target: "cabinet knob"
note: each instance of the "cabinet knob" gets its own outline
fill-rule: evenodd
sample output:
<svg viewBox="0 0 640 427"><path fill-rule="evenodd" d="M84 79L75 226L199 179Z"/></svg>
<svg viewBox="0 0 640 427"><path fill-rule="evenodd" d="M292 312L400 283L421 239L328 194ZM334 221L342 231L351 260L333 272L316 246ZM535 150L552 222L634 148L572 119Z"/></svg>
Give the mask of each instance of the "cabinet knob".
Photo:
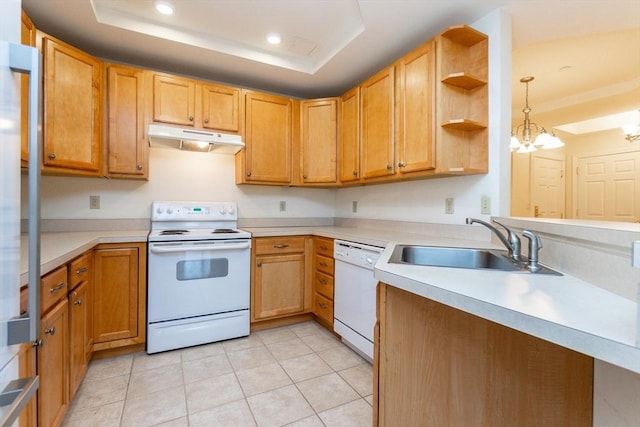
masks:
<svg viewBox="0 0 640 427"><path fill-rule="evenodd" d="M401 161L401 162L398 163L398 167L400 167L401 168L406 166L406 163Z"/></svg>
<svg viewBox="0 0 640 427"><path fill-rule="evenodd" d="M247 172L246 174L249 178L251 176L251 172Z"/></svg>
<svg viewBox="0 0 640 427"><path fill-rule="evenodd" d="M358 175L358 171L354 170L353 173L354 176L357 176Z"/></svg>
<svg viewBox="0 0 640 427"><path fill-rule="evenodd" d="M45 329L44 332L46 334L55 335L56 331L56 328L54 327L50 327L52 328Z"/></svg>
<svg viewBox="0 0 640 427"><path fill-rule="evenodd" d="M307 180L305 179L307 179L307 175L303 175L303 179Z"/></svg>
<svg viewBox="0 0 640 427"><path fill-rule="evenodd" d="M143 165L139 163L139 164L136 165L137 170L141 170L143 169Z"/></svg>
<svg viewBox="0 0 640 427"><path fill-rule="evenodd" d="M188 117L189 122L190 121L193 121L194 119L194 118L192 115Z"/></svg>
<svg viewBox="0 0 640 427"><path fill-rule="evenodd" d="M257 265L257 267L261 267L262 266L262 262L258 262Z"/></svg>
<svg viewBox="0 0 640 427"><path fill-rule="evenodd" d="M82 305L82 301L80 300L78 300L73 303L73 304L77 306L78 306Z"/></svg>
<svg viewBox="0 0 640 427"><path fill-rule="evenodd" d="M56 157L55 153L49 153L47 157L52 160L54 160Z"/></svg>
<svg viewBox="0 0 640 427"><path fill-rule="evenodd" d="M205 118L204 121L205 124L208 124L209 123L209 119L207 118Z"/></svg>
<svg viewBox="0 0 640 427"><path fill-rule="evenodd" d="M41 339L36 339L32 344L33 347L37 348L42 346L43 344L43 340Z"/></svg>
<svg viewBox="0 0 640 427"><path fill-rule="evenodd" d="M393 166L390 162L386 167L387 170L392 170L393 168Z"/></svg>

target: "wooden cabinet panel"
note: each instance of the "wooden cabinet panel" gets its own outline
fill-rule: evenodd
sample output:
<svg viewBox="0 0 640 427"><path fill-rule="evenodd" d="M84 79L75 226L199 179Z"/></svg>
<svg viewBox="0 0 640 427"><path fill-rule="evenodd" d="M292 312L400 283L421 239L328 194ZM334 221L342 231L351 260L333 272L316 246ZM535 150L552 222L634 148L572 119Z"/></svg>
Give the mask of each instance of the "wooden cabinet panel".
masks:
<svg viewBox="0 0 640 427"><path fill-rule="evenodd" d="M261 256L256 257L254 289L254 297L251 316L256 320L285 315L304 312L304 281L305 257L304 253L300 254Z"/></svg>
<svg viewBox="0 0 640 427"><path fill-rule="evenodd" d="M305 251L305 237L266 237L264 238L255 239L255 255L301 253Z"/></svg>
<svg viewBox="0 0 640 427"><path fill-rule="evenodd" d="M145 336L146 288L145 276L146 255L145 244L109 244L99 245L94 251L94 280L93 295L94 351L112 348L127 345L144 343Z"/></svg>
<svg viewBox="0 0 640 427"><path fill-rule="evenodd" d="M411 426L415 425L452 426L592 426L593 358L396 288L380 284L378 304L379 340L377 340L376 356L378 384L374 384L374 409L380 426Z"/></svg>
<svg viewBox="0 0 640 427"><path fill-rule="evenodd" d="M36 368L37 350L31 341L27 343L21 344L18 354L19 362L19 378L30 378L36 376L37 372ZM36 393L22 411L19 418L19 427L35 427L37 424L37 393Z"/></svg>
<svg viewBox="0 0 640 427"><path fill-rule="evenodd" d="M396 66L398 83L397 88L397 162L398 172L402 174L431 169L435 168L434 117L435 89L434 85L435 65L435 43L430 41L399 60Z"/></svg>
<svg viewBox="0 0 640 427"><path fill-rule="evenodd" d="M387 176L395 173L394 156L394 97L395 92L394 67L390 66L371 77L360 85L360 122L361 130L360 153L362 172L362 178L366 179Z"/></svg>
<svg viewBox="0 0 640 427"><path fill-rule="evenodd" d="M339 178L340 182L345 183L359 180L360 176L360 159L359 155L360 149L360 90L357 86L341 96L340 101L339 121L338 164Z"/></svg>
<svg viewBox="0 0 640 427"><path fill-rule="evenodd" d="M333 304L333 300L326 297L316 292L315 301L314 312L318 318L322 319L325 325L332 325L334 320Z"/></svg>
<svg viewBox="0 0 640 427"><path fill-rule="evenodd" d="M54 38L44 35L42 39L42 47L44 55L44 133L43 154L44 171L55 173L70 173L90 175L100 175L102 158L101 153L102 143L101 139L102 111L102 76L101 63L98 59Z"/></svg>
<svg viewBox="0 0 640 427"><path fill-rule="evenodd" d="M313 310L317 320L328 329L333 331L334 285L334 267L335 263L333 257L334 244L333 239L321 237L314 237L314 274L313 278L314 304Z"/></svg>
<svg viewBox="0 0 640 427"><path fill-rule="evenodd" d="M87 370L89 359L89 352L88 347L92 334L90 320L91 302L89 298L89 292L90 282L84 281L69 293L69 400L72 400Z"/></svg>
<svg viewBox="0 0 640 427"><path fill-rule="evenodd" d="M334 295L334 281L333 272L330 274L315 270L314 275L314 287L316 292L323 295L333 301Z"/></svg>
<svg viewBox="0 0 640 427"><path fill-rule="evenodd" d="M337 98L309 100L301 101L301 116L302 174L303 183L329 184L336 182L337 176L336 168L337 144Z"/></svg>
<svg viewBox="0 0 640 427"><path fill-rule="evenodd" d="M315 261L315 269L321 272L332 275L334 274L334 259L322 255L316 254Z"/></svg>
<svg viewBox="0 0 640 427"><path fill-rule="evenodd" d="M195 81L190 79L164 74L157 73L153 75L153 120L159 122L189 126L194 126L195 116Z"/></svg>
<svg viewBox="0 0 640 427"><path fill-rule="evenodd" d="M107 158L106 171L108 176L115 177L146 179L148 175L148 145L144 135L144 70L117 65L109 64L107 68L107 114L108 118L107 147Z"/></svg>
<svg viewBox="0 0 640 427"><path fill-rule="evenodd" d="M92 273L92 252L88 252L71 261L68 265L68 275L69 289L73 289L82 282L90 280Z"/></svg>
<svg viewBox="0 0 640 427"><path fill-rule="evenodd" d="M41 313L44 314L52 307L61 300L67 296L68 289L67 276L67 270L66 266L62 266L57 269L47 274L41 278L40 298L41 302Z"/></svg>
<svg viewBox="0 0 640 427"><path fill-rule="evenodd" d="M61 425L62 421L67 409L69 400L68 385L68 353L69 349L68 336L68 307L67 298L63 299L41 319L41 327L40 336L43 342L37 351L37 367L40 380L40 386L38 392L38 425L43 426Z"/></svg>
<svg viewBox="0 0 640 427"><path fill-rule="evenodd" d="M292 99L256 92L246 91L245 96L245 149L236 154L236 183L290 184L292 176L291 154L292 150Z"/></svg>
<svg viewBox="0 0 640 427"><path fill-rule="evenodd" d="M242 132L242 121L244 118L240 108L241 100L241 89L221 85L207 84L199 84L202 100L202 127L210 129L240 133Z"/></svg>
<svg viewBox="0 0 640 427"><path fill-rule="evenodd" d="M21 75L21 122L21 166L25 167L28 166L28 159L29 155L28 144L28 122L29 102L28 104L29 78L27 75ZM23 11L21 19L21 43L30 46L35 46L36 34L36 29L29 17Z"/></svg>

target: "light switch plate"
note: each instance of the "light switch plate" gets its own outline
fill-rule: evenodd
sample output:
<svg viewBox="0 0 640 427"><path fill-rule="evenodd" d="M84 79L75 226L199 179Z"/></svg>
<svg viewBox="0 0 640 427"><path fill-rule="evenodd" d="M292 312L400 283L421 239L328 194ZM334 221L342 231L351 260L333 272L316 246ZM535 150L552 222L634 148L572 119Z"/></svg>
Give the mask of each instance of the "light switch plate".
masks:
<svg viewBox="0 0 640 427"><path fill-rule="evenodd" d="M488 215L492 214L491 213L491 200L489 196L482 196L481 199L481 214Z"/></svg>
<svg viewBox="0 0 640 427"><path fill-rule="evenodd" d="M445 214L453 214L454 212L454 198L446 198L445 201Z"/></svg>

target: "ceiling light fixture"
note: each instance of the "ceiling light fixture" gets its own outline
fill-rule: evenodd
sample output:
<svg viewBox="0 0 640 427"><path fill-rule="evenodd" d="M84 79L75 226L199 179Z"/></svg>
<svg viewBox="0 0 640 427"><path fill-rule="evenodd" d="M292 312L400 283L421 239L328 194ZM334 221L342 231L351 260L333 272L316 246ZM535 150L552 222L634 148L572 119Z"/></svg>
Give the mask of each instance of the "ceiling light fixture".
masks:
<svg viewBox="0 0 640 427"><path fill-rule="evenodd" d="M278 33L272 32L267 35L267 42L273 45L277 45L281 43L281 37Z"/></svg>
<svg viewBox="0 0 640 427"><path fill-rule="evenodd" d="M174 12L174 7L172 3L166 0L155 0L154 2L154 6L156 10L162 14L167 15L172 15Z"/></svg>
<svg viewBox="0 0 640 427"><path fill-rule="evenodd" d="M522 110L525 117L523 123L518 126L515 130L512 130L511 136L510 147L511 151L517 150L518 153L528 153L537 151L537 147L544 149L561 148L565 144L552 132L551 134L546 131L544 127L538 125L530 121L529 115L531 111L528 102L528 83L534 80L534 76L527 76L520 79L520 82L524 83L526 87L525 98L525 108ZM537 135L533 140L531 126L534 125ZM522 129L521 141L518 137L518 133Z"/></svg>
<svg viewBox="0 0 640 427"><path fill-rule="evenodd" d="M635 124L627 124L622 126L623 131L625 135L625 139L631 142L640 140L640 110L638 110L638 117Z"/></svg>

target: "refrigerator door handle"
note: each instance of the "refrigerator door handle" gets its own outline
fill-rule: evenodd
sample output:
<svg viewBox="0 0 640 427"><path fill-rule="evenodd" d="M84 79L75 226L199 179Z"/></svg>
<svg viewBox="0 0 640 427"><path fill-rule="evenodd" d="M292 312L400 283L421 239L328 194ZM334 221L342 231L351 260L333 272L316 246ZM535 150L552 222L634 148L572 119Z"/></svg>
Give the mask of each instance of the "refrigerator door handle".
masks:
<svg viewBox="0 0 640 427"><path fill-rule="evenodd" d="M40 98L42 91L42 62L41 55L37 48L13 43L9 43L9 65L13 71L29 75L28 115L29 158L28 185L29 189L28 228L28 311L26 315L10 319L8 335L11 344L36 340L39 334L40 324L40 296L39 292L40 276L40 174L41 156L41 142L42 138L40 122L41 114L41 105Z"/></svg>
<svg viewBox="0 0 640 427"><path fill-rule="evenodd" d="M0 425L4 426L8 426L13 424L31 398L35 395L39 385L39 376L18 379L10 382L5 389L0 392L0 406L12 405L5 415L0 421Z"/></svg>

